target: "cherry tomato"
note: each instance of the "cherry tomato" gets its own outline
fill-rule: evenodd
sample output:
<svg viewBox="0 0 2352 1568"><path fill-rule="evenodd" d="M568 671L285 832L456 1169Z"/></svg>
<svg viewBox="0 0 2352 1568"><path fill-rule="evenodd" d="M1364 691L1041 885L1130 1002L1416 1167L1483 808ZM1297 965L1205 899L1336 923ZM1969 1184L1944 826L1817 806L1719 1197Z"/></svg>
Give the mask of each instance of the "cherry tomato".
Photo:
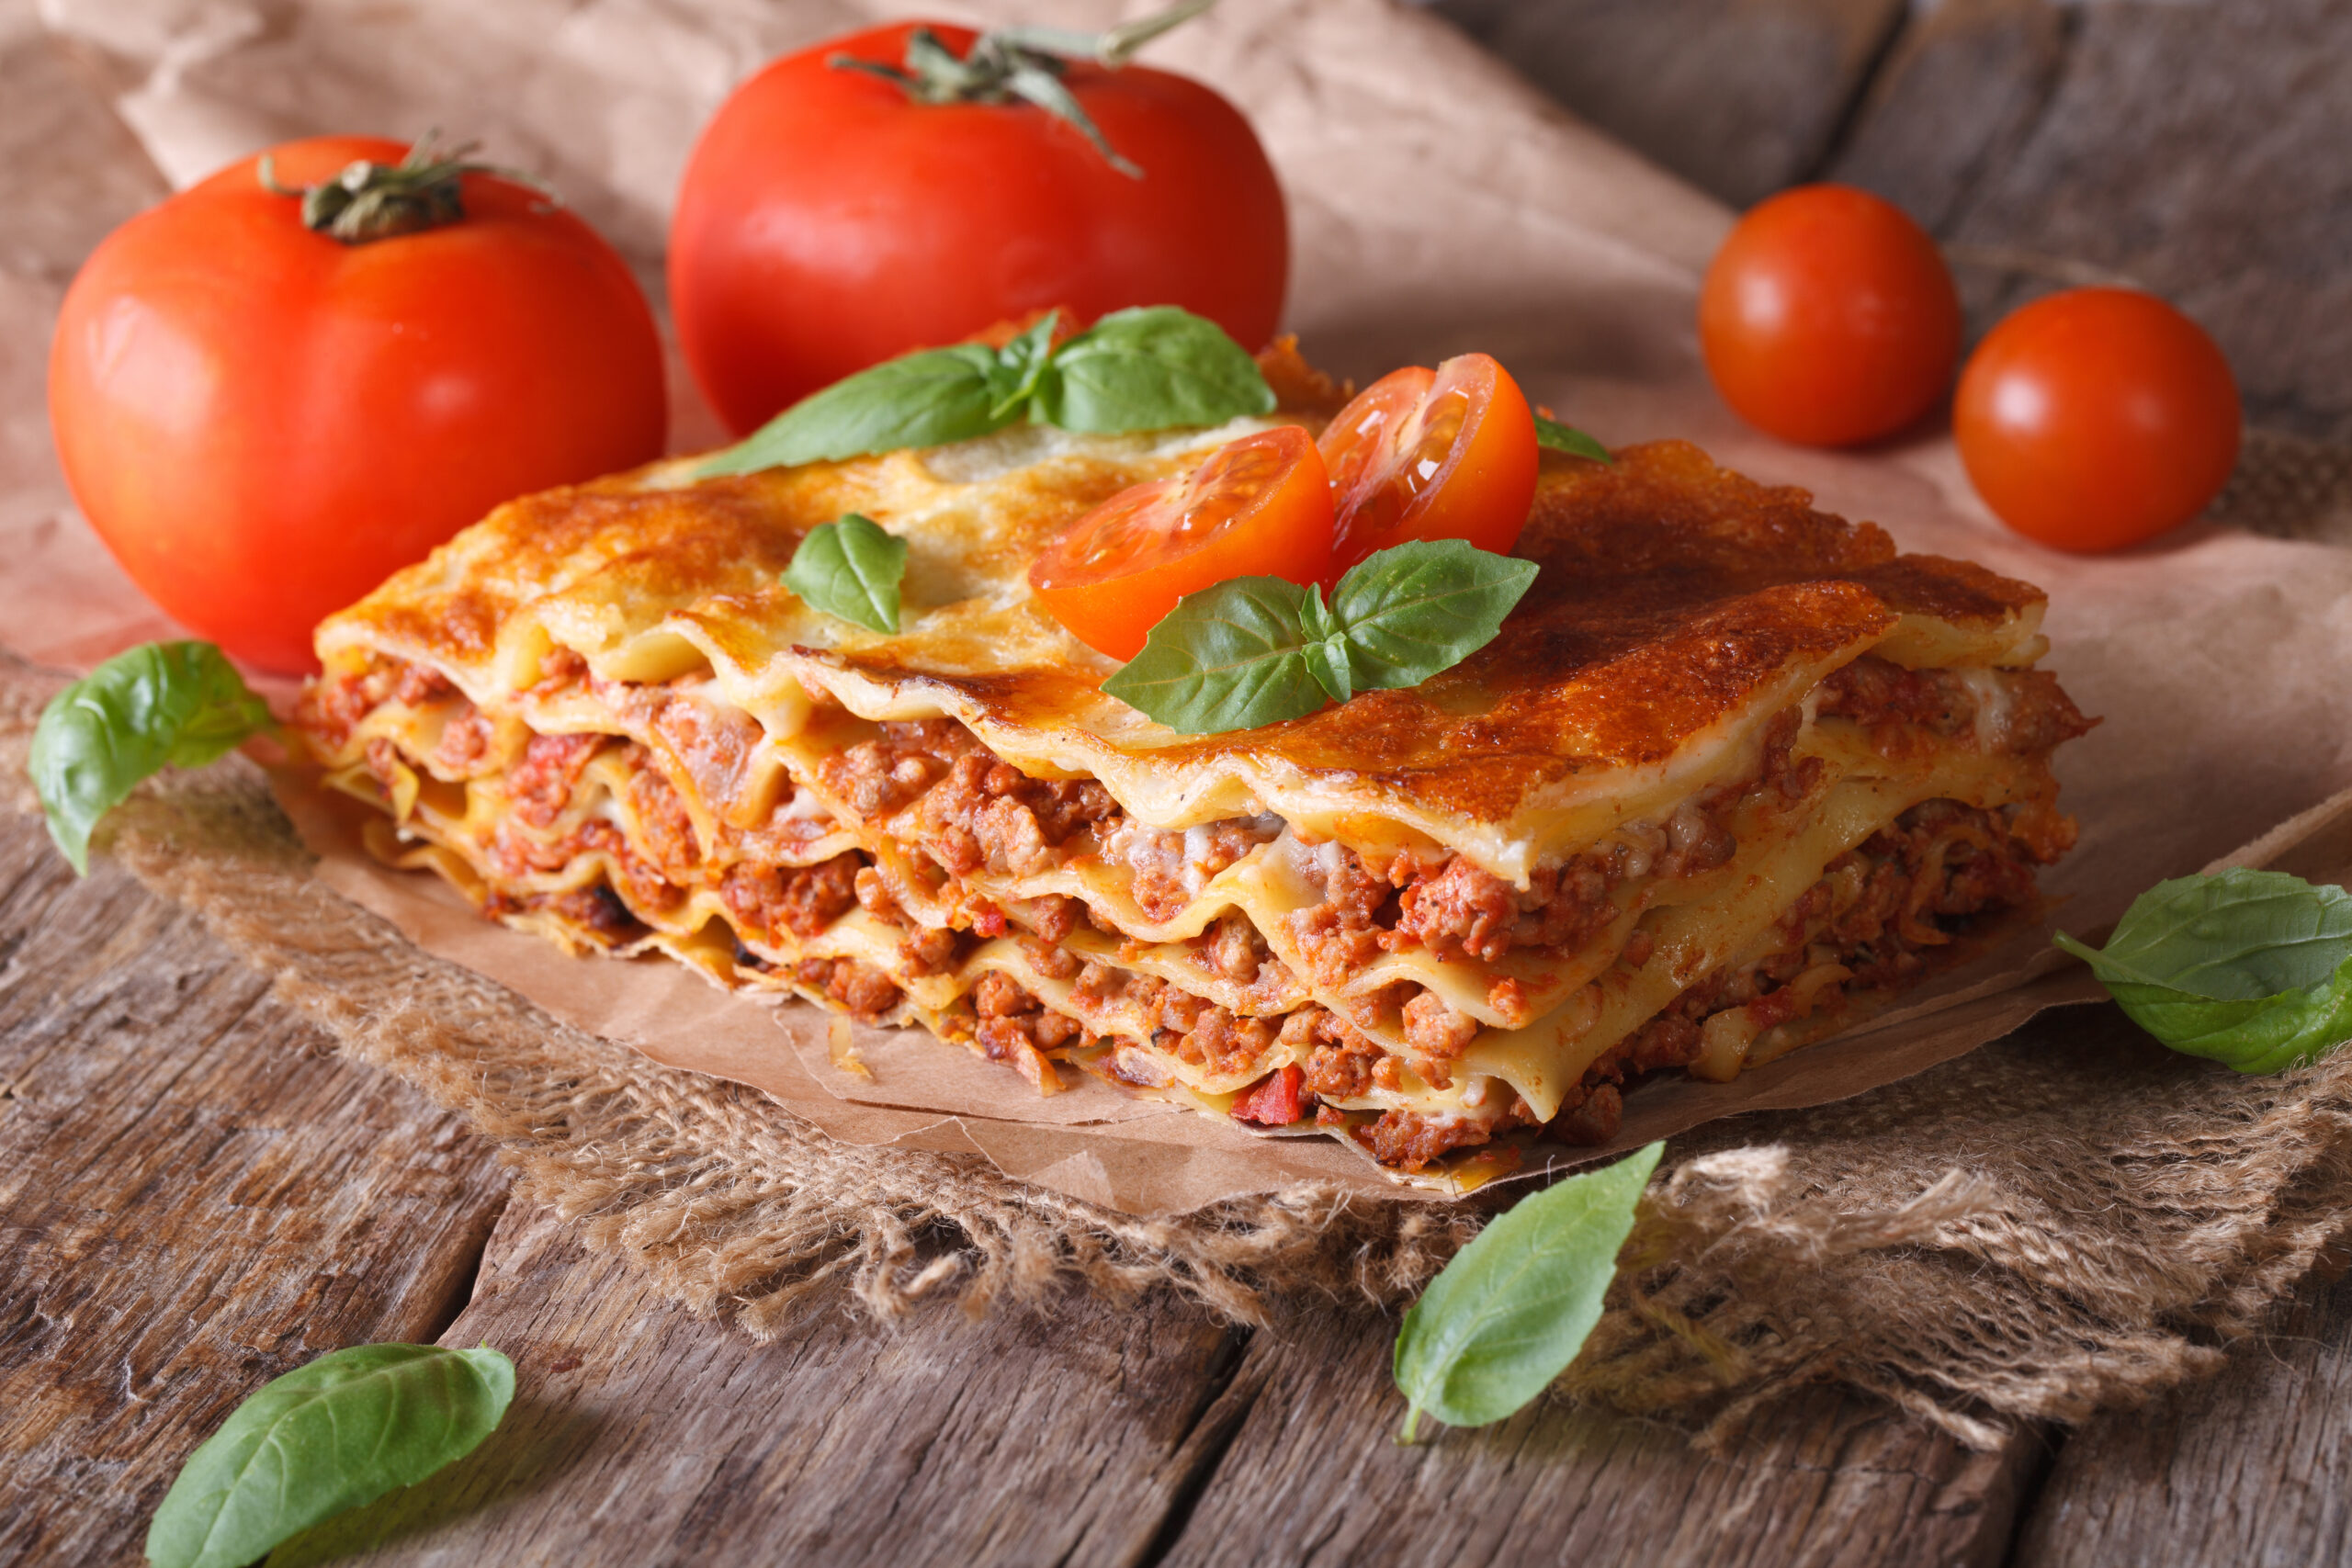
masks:
<svg viewBox="0 0 2352 1568"><path fill-rule="evenodd" d="M2041 299L2008 316L1978 345L1961 379L1953 412L1956 444L1972 482L1996 515L2021 534L2063 549L2095 552L2139 543L2191 519L2218 493L2235 466L2241 434L2240 397L2227 360L2208 333L2167 302L2138 291L2105 288L2071 290Z"/></svg>
<svg viewBox="0 0 2352 1568"><path fill-rule="evenodd" d="M684 175L670 235L669 276L681 347L706 397L732 431L747 432L798 399L858 369L915 348L961 341L993 324L1058 306L1083 321L1127 306L1174 304L1212 319L1251 351L1270 342L1277 324L1288 271L1287 229L1282 193L1261 145L1238 110L1204 85L1161 71L1069 62L1060 79L1116 153L1140 170L1140 178L1120 171L1076 127L1029 103L916 102L900 85L832 63L841 55L899 68L916 22L854 32L776 61L735 91L704 131ZM955 55L968 55L977 35L965 28L928 25Z"/></svg>
<svg viewBox="0 0 2352 1568"><path fill-rule="evenodd" d="M1333 515L1327 469L1312 438L1297 426L1278 426L1221 446L1188 475L1131 487L1092 509L1055 537L1031 565L1029 581L1049 610L1080 639L1113 658L1129 660L1141 649L1152 626L1185 595L1238 577L1268 574L1303 584L1329 580Z"/></svg>
<svg viewBox="0 0 2352 1568"><path fill-rule="evenodd" d="M1447 360L1435 370L1415 366L1389 373L1355 398L1328 425L1318 444L1332 480L1336 522L1332 570L1341 572L1374 552L1411 539L1461 538L1494 553L1508 553L1525 525L1535 489L1539 457L1532 410L1513 378L1488 355L1472 354Z"/></svg>
<svg viewBox="0 0 2352 1568"><path fill-rule="evenodd" d="M64 299L51 358L50 407L58 450L77 503L133 580L178 621L248 662L285 671L312 669L311 627L510 497L636 466L662 454L667 420L662 352L651 315L626 265L583 221L531 188L476 173L459 179L464 217L439 227L349 244L303 226L299 197L266 190L248 157L122 225L92 254ZM396 164L409 149L380 139L334 137L288 143L271 153L277 180L288 186L325 182L356 160Z"/></svg>
<svg viewBox="0 0 2352 1568"><path fill-rule="evenodd" d="M1705 275L1699 303L1699 340L1717 391L1744 420L1774 436L1807 446L1847 446L1895 433L1925 414L1950 386L1962 339L1962 311L1951 276L1932 238L1900 209L1854 186L1826 184L1797 187L1770 197L1749 211L1731 231Z"/></svg>

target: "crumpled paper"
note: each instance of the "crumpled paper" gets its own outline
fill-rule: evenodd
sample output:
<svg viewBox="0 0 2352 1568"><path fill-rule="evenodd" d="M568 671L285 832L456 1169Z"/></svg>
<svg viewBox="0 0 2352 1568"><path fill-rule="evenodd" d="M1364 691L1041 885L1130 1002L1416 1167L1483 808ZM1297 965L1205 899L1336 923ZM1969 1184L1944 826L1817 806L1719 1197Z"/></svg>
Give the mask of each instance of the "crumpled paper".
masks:
<svg viewBox="0 0 2352 1568"><path fill-rule="evenodd" d="M1503 358L1536 399L1612 443L1679 434L1757 478L1807 486L1826 509L1882 523L1905 548L1974 558L2050 590L2051 667L2102 727L2060 753L2065 804L2083 822L2082 844L2046 881L2067 929L2095 932L2152 881L2202 867L2352 784L2352 553L2198 525L2140 550L2088 560L2049 552L2003 530L1972 496L1949 439L1929 432L1853 454L1786 447L1737 423L1700 374L1692 324L1697 280L1732 214L1569 118L1441 22L1385 0L1233 0L1152 47L1149 62L1209 80L1251 115L1290 193L1295 255L1288 323L1313 361L1358 379L1476 347ZM169 189L273 141L329 131L480 136L487 156L542 174L624 250L659 305L665 212L695 130L733 84L774 54L895 13L846 0L503 0L498 5L126 0L102 8L0 4L0 643L36 661L74 668L169 630L75 517L50 453L41 394L48 326L74 265L108 228ZM1051 1100L922 1036L859 1032L870 1080L831 1064L822 1014L725 997L674 966L578 962L472 917L446 888L367 863L322 799L296 786L284 795L334 884L434 951L481 968L550 1010L663 1060L751 1082L842 1139L981 1150L1011 1174L1133 1212L1170 1212L1311 1176L1395 1192L1357 1154L1326 1139L1261 1136L1086 1082ZM1952 977L1869 1031L1797 1053L1725 1087L1660 1080L1628 1096L1624 1144L1735 1111L1836 1100L1966 1051L2047 1005L2099 994L2030 942ZM944 19L1102 27L1147 7L1037 2L942 10ZM684 376L673 374L674 449L720 438Z"/></svg>

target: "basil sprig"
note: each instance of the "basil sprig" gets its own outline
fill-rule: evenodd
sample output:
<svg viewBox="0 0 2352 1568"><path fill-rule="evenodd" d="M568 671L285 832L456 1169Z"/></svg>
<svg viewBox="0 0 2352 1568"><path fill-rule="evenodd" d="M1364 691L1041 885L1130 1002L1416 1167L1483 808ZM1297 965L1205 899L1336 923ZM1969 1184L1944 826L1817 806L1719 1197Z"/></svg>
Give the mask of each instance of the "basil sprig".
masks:
<svg viewBox="0 0 2352 1568"><path fill-rule="evenodd" d="M202 641L143 644L108 660L51 699L37 724L29 749L28 768L52 838L79 873L86 874L89 840L101 818L143 780L164 768L203 766L273 723L269 711L217 647Z"/></svg>
<svg viewBox="0 0 2352 1568"><path fill-rule="evenodd" d="M1362 690L1410 687L1459 662L1492 639L1539 571L1534 563L1482 551L1462 540L1412 541L1372 555L1340 578L1327 606L1320 591L1272 577L1243 577L1186 596L1153 627L1141 652L1102 685L1103 691L1182 734L1210 734L1261 726L1306 715Z"/></svg>
<svg viewBox="0 0 2352 1568"><path fill-rule="evenodd" d="M713 456L697 468L696 477L713 477L972 439L1033 418L1068 430L1103 434L1219 424L1238 417L1271 412L1276 399L1250 355L1213 322L1172 306L1117 310L1056 348L1050 341L1060 312L1053 311L1000 351L977 343L917 352L854 374L797 402L741 442Z"/></svg>
<svg viewBox="0 0 2352 1568"><path fill-rule="evenodd" d="M899 631L901 604L901 585L910 547L862 514L851 512L838 521L813 528L797 549L782 579L786 586L813 608L885 635Z"/></svg>
<svg viewBox="0 0 2352 1568"><path fill-rule="evenodd" d="M1394 1379L1409 1404L1401 1439L1413 1441L1423 1411L1454 1427L1474 1427L1502 1419L1530 1402L1566 1369L1597 1325L1619 1253L1632 1229L1635 1205L1662 1154L1663 1144L1654 1142L1614 1165L1572 1176L1521 1201L1488 1225L1445 1266L1406 1315L1394 1348Z"/></svg>
<svg viewBox="0 0 2352 1568"><path fill-rule="evenodd" d="M336 1350L262 1385L187 1460L151 1521L143 1550L154 1568L243 1568L301 1530L426 1477L476 1448L502 1421L514 1391L514 1369L506 1355L493 1349L379 1343Z"/></svg>
<svg viewBox="0 0 2352 1568"><path fill-rule="evenodd" d="M2086 962L2130 1018L2174 1050L2222 1062L2242 1073L2270 1073L2309 1062L2352 1036L2352 894L2282 873L2239 868L2162 882L2134 899L2102 951L2060 932L2055 943Z"/></svg>
<svg viewBox="0 0 2352 1568"><path fill-rule="evenodd" d="M1614 460L1607 447L1590 434L1538 413L1533 417L1539 446L1608 464Z"/></svg>

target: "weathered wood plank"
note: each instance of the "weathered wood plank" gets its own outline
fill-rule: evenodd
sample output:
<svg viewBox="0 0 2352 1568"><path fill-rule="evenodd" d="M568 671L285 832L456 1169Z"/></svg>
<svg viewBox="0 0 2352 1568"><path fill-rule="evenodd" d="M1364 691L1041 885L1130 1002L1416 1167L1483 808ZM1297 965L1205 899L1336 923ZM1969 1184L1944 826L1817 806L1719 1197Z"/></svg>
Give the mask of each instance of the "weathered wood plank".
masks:
<svg viewBox="0 0 2352 1568"><path fill-rule="evenodd" d="M1883 47L1905 17L1905 0L1438 0L1432 8L1489 47L1573 112L1726 201L1743 207L1806 175L1820 164Z"/></svg>
<svg viewBox="0 0 2352 1568"><path fill-rule="evenodd" d="M1680 1430L1544 1402L1489 1429L1447 1432L1409 1448L1393 1441L1405 1408L1388 1378L1394 1320L1366 1310L1314 1311L1252 1340L1224 1402L1247 1408L1237 1437L1166 1561L1170 1568L1274 1562L1334 1564L1669 1562L1679 1564L1995 1563L2000 1560L2020 1491L2046 1452L2040 1434L2022 1435L1997 1454L1973 1454L1929 1427L1858 1397L1824 1389L1779 1407L1727 1457L1696 1454Z"/></svg>
<svg viewBox="0 0 2352 1568"><path fill-rule="evenodd" d="M508 1183L488 1149L400 1083L324 1055L324 1038L269 998L267 981L204 933L193 919L105 865L77 882L31 818L0 813L0 1562L80 1563L134 1558L150 1513L189 1450L255 1385L325 1350L370 1340L432 1337L457 1309Z"/></svg>
<svg viewBox="0 0 2352 1568"><path fill-rule="evenodd" d="M472 1303L442 1337L450 1345L489 1342L516 1359L521 1393L505 1426L458 1471L315 1532L284 1556L301 1563L374 1545L368 1562L463 1565L525 1561L625 1565L651 1562L1001 1563L1143 1562L1165 1517L1222 1447L1220 1393L1243 1336L1164 1297L1126 1307L1072 1293L1043 1314L1003 1305L976 1322L944 1303L894 1326L854 1315L838 1291L814 1294L768 1346L664 1303L615 1260L587 1256L557 1222L516 1206L492 1237Z"/></svg>
<svg viewBox="0 0 2352 1568"><path fill-rule="evenodd" d="M2141 1410L2097 1416L2067 1439L2027 1522L2017 1560L2022 1568L2102 1568L2112 1563L2160 1563L2175 1568L2352 1562L2352 1281L2306 1290L2277 1331L2237 1348L2222 1374Z"/></svg>
<svg viewBox="0 0 2352 1568"><path fill-rule="evenodd" d="M2055 4L2055 0L1959 0L1924 11L1834 167L1923 215L1946 241L1977 253L2023 253L2047 261L2021 267L1964 266L1962 288L1980 327L2028 297L2093 272L2126 276L2167 296L2216 333L2240 378L2250 423L2316 438L2352 442L2352 272L2341 264L2352 243L2352 7L2328 0L2235 0L2227 5Z"/></svg>

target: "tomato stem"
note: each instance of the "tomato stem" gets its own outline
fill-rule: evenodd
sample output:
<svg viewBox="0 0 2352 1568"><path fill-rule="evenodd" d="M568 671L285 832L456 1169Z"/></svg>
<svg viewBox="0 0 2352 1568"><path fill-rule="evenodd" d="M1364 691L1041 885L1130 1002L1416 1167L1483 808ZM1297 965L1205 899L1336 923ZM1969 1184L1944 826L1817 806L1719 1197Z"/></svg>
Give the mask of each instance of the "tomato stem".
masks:
<svg viewBox="0 0 2352 1568"><path fill-rule="evenodd" d="M1087 60L1112 71L1125 66L1146 43L1210 9L1217 0L1182 0L1168 9L1098 33L1043 27L1008 27L979 34L966 56L958 58L929 28L917 28L909 34L902 62L897 65L837 52L827 61L832 68L860 71L893 83L916 102L929 104L1027 102L1067 122L1086 137L1114 169L1131 178L1142 178L1144 171L1116 152L1061 79L1070 60Z"/></svg>
<svg viewBox="0 0 2352 1568"><path fill-rule="evenodd" d="M417 140L398 164L384 164L363 159L351 162L331 179L314 185L288 187L277 182L272 156L263 155L256 171L260 182L273 195L300 197L304 227L350 246L424 231L462 220L461 175L471 173L493 174L533 188L552 202L560 201L554 191L537 177L505 166L469 161L468 156L478 144L469 141L443 152L435 146L437 128Z"/></svg>

